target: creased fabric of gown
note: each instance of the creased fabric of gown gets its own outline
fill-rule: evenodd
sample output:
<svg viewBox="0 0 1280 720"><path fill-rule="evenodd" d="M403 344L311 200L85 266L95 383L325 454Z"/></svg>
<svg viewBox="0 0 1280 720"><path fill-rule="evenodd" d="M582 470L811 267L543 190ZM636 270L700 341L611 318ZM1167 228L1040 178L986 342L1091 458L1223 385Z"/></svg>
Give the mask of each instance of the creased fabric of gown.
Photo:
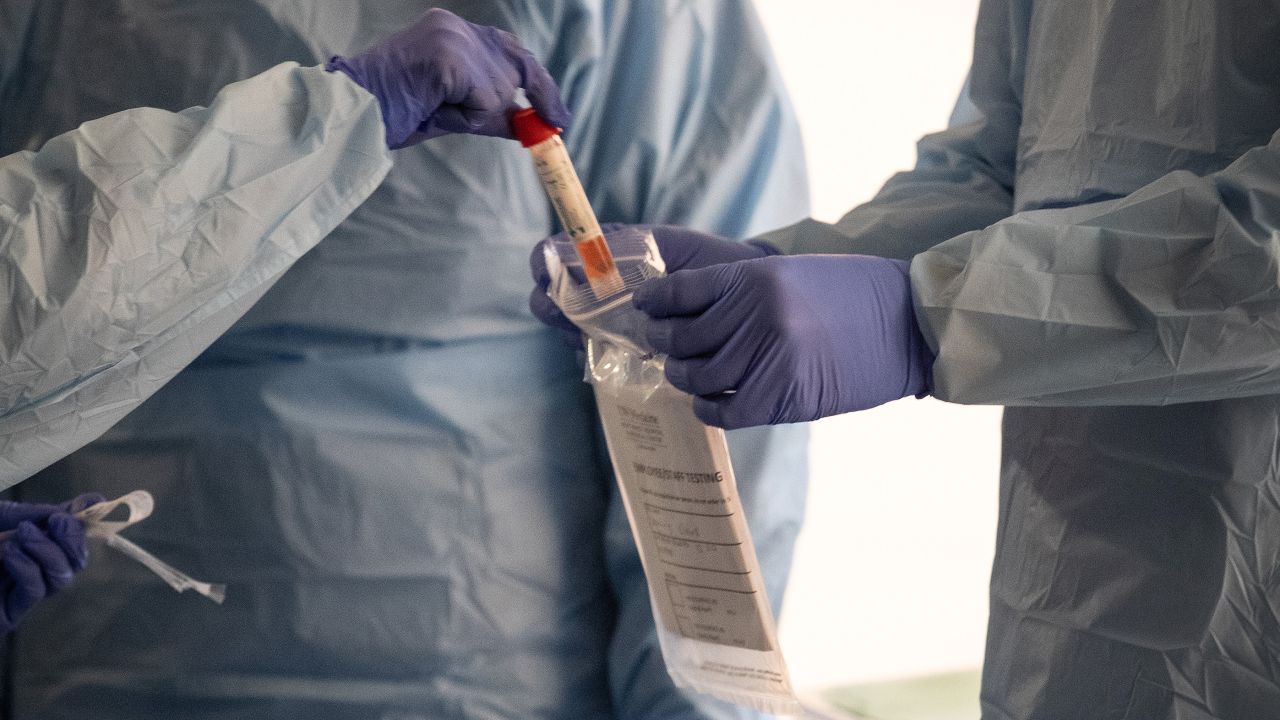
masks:
<svg viewBox="0 0 1280 720"><path fill-rule="evenodd" d="M35 148L0 156L0 284L8 296L0 321L0 491L26 478L97 437L185 367L235 322L299 256L312 248L374 191L392 165L375 99L344 76L286 63L221 89L208 105L172 112L142 106L84 122Z"/></svg>
<svg viewBox="0 0 1280 720"><path fill-rule="evenodd" d="M102 439L18 487L25 499L146 488L156 494L157 514L129 531L130 538L191 574L229 584L225 606L174 593L143 570L100 550L77 585L40 607L18 631L8 663L9 718L307 718L711 718L752 716L673 688L659 654L644 581L596 429L594 407L572 351L527 312L529 252L557 227L526 152L517 143L490 138L448 137L393 154L395 166L371 199L299 263L213 348ZM577 118L566 140L602 221L685 223L742 237L804 217L808 203L797 129L757 21L746 2L442 2L467 20L510 29L552 70ZM4 106L25 109L0 123L0 148L14 151L116 108L148 104L171 109L206 102L215 88L285 60L314 63L362 49L420 15L431 3L396 0L350 3L291 0L0 0L5 73ZM735 464L773 601L780 601L804 504L804 429L786 428L734 437Z"/></svg>
<svg viewBox="0 0 1280 720"><path fill-rule="evenodd" d="M1280 3L984 0L980 8L971 76L948 130L921 140L917 168L892 178L876 197L832 225L805 221L766 236L788 252L858 252L910 259L917 318L934 352L936 396L952 402L1006 405L999 524L982 695L986 720L1259 720L1280 715L1280 209Z"/></svg>

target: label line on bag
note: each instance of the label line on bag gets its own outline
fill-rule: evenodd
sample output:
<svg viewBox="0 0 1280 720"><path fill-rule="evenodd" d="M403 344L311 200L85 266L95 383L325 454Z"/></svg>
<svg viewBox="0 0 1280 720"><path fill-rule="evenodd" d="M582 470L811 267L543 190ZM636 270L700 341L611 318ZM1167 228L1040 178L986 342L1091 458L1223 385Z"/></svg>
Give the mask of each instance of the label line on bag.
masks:
<svg viewBox="0 0 1280 720"><path fill-rule="evenodd" d="M656 510L700 517L717 518L727 518L732 517L735 513L723 513L719 514L701 513L654 505L651 503L645 502L646 509Z"/></svg>
<svg viewBox="0 0 1280 720"><path fill-rule="evenodd" d="M653 535L667 539L681 542L696 543L726 547L734 547L741 546L743 542L718 542L673 536L662 533L655 530L651 530Z"/></svg>
<svg viewBox="0 0 1280 720"><path fill-rule="evenodd" d="M750 571L743 571L725 570L712 568L700 567L685 565L669 561L670 560L660 559L665 565L672 566L684 569L703 571L717 573L733 575L751 575Z"/></svg>

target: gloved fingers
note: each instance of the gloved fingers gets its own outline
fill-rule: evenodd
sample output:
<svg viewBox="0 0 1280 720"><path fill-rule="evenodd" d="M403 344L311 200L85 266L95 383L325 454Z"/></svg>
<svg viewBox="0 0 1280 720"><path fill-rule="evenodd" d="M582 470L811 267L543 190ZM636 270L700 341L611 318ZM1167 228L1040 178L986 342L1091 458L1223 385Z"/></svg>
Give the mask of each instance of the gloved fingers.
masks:
<svg viewBox="0 0 1280 720"><path fill-rule="evenodd" d="M51 595L70 583L74 575L70 559L62 547L51 538L49 534L30 523L22 523L13 539L25 555L34 561L40 570L44 588L44 595ZM64 513L53 517L69 518Z"/></svg>
<svg viewBox="0 0 1280 720"><path fill-rule="evenodd" d="M668 380L674 387L686 393L698 396L711 396L737 389L747 371L747 360L723 352L713 357L701 357L684 360L668 359L665 364L665 373Z"/></svg>
<svg viewBox="0 0 1280 720"><path fill-rule="evenodd" d="M71 500L64 503L60 506L65 512L72 514L78 513L88 508L106 501L105 497L102 493L93 492L79 495Z"/></svg>
<svg viewBox="0 0 1280 720"><path fill-rule="evenodd" d="M687 393L698 396L710 396L741 389L757 353L756 349L750 346L749 333L742 333L742 323L728 322L720 325L729 328L731 333L714 351L699 356L679 359L667 359L665 371L668 381L675 387Z"/></svg>
<svg viewBox="0 0 1280 720"><path fill-rule="evenodd" d="M565 242L568 238L566 233L562 232L545 239L534 246L529 258L531 275L538 289L545 291L550 287L550 275L546 259L546 253L555 251L551 249L552 243Z"/></svg>
<svg viewBox="0 0 1280 720"><path fill-rule="evenodd" d="M579 330L560 310L546 293L542 290L536 288L530 293L529 306L532 314L543 323L564 332L571 333L575 336L579 334Z"/></svg>
<svg viewBox="0 0 1280 720"><path fill-rule="evenodd" d="M702 422L708 426L725 428L720 418L720 411L718 403L719 397L703 398L705 397L694 396L693 401L693 408L695 416Z"/></svg>
<svg viewBox="0 0 1280 720"><path fill-rule="evenodd" d="M633 303L636 308L656 319L685 315L693 315L703 312L720 300L728 283L726 279L737 274L731 265L717 265L709 267L689 270L681 270L665 277L653 279L639 286L634 292Z"/></svg>
<svg viewBox="0 0 1280 720"><path fill-rule="evenodd" d="M585 344L584 337L580 331L575 328L573 331L558 329L562 340L565 344L575 349L578 353L582 353L585 349ZM585 359L585 355L580 360Z"/></svg>
<svg viewBox="0 0 1280 720"><path fill-rule="evenodd" d="M772 243L761 238L753 238L745 241L743 244L759 251L761 257L770 257L782 254L782 251Z"/></svg>
<svg viewBox="0 0 1280 720"><path fill-rule="evenodd" d="M43 574L35 559L25 552L16 535L4 544L0 561L13 584L5 599L8 617L15 622L23 616L30 607L47 593ZM35 527L25 523L19 526L19 533L24 526Z"/></svg>
<svg viewBox="0 0 1280 720"><path fill-rule="evenodd" d="M766 256L766 251L758 246L679 226L659 225L650 228L669 273L684 269L693 269Z"/></svg>
<svg viewBox="0 0 1280 720"><path fill-rule="evenodd" d="M84 522L68 514L60 513L51 517L48 522L48 536L61 548L73 571L79 571L86 567L88 560L86 533Z"/></svg>
<svg viewBox="0 0 1280 720"><path fill-rule="evenodd" d="M519 108L516 102L517 92L521 85L521 68L515 66L502 55L495 55L487 66L487 73L484 65L477 68L478 74L472 78L465 94L457 103L464 108L498 114L502 117L508 138L510 135L509 114ZM492 28L492 32L502 32Z"/></svg>
<svg viewBox="0 0 1280 720"><path fill-rule="evenodd" d="M457 73L448 74L440 104L431 115L432 126L451 132L511 137L509 114L516 109L515 98L519 77L517 69L505 64L502 58L494 58L489 62L473 69L463 61L459 64L466 69ZM475 32L499 32L495 29L472 26ZM481 52L502 52L486 46Z"/></svg>
<svg viewBox="0 0 1280 720"><path fill-rule="evenodd" d="M437 129L446 133L456 133L500 137L509 137L511 133L506 107L514 108L514 105L506 106L501 110L450 104L440 106L432 117L430 124L432 129Z"/></svg>
<svg viewBox="0 0 1280 720"><path fill-rule="evenodd" d="M0 569L0 637L12 631L20 617L13 616L10 612L9 604L16 591L16 585L13 579L5 569Z"/></svg>
<svg viewBox="0 0 1280 720"><path fill-rule="evenodd" d="M726 421L723 408L726 403L733 398L734 394L705 397L695 396L693 400L693 407L696 417L706 425L728 429L736 429L740 427Z"/></svg>
<svg viewBox="0 0 1280 720"><path fill-rule="evenodd" d="M728 430L759 426L773 423L770 418L764 415L758 402L737 392L704 397L694 396L694 413L703 423Z"/></svg>
<svg viewBox="0 0 1280 720"><path fill-rule="evenodd" d="M497 28L468 24L469 29L478 36L477 41L489 55L488 61L474 67L471 73L445 84L442 105L434 113L432 125L444 131L512 138L509 115L518 108L515 102L517 88L523 87L531 103L546 120L561 127L567 126L571 117L560 98L558 90L550 75L513 35Z"/></svg>
<svg viewBox="0 0 1280 720"><path fill-rule="evenodd" d="M35 503L24 503L9 501L0 501L0 531L5 531L13 529L23 522L41 522L62 509L56 505Z"/></svg>
<svg viewBox="0 0 1280 720"><path fill-rule="evenodd" d="M393 145L389 144L390 150L396 150L415 145L428 140L448 134L449 132L434 126L432 121L427 121L422 123L418 126L417 130L411 133L400 142Z"/></svg>
<svg viewBox="0 0 1280 720"><path fill-rule="evenodd" d="M684 359L711 355L723 347L736 330L736 324L724 322L713 309L702 315L692 317L682 316L651 320L646 325L645 331L647 343L656 351L677 359Z"/></svg>
<svg viewBox="0 0 1280 720"><path fill-rule="evenodd" d="M488 107L498 111L511 100L519 73L506 61L504 49L494 34L494 28L469 22L441 8L432 8L426 12L415 26L403 32L405 40L398 43L395 36L386 45L394 49L409 48L426 63L418 75L418 83L426 83L419 90L419 101L431 97L440 105L459 105L471 107ZM500 93L495 90L498 86L511 87L505 100L500 100ZM426 46L419 46L418 37L428 38ZM430 111L433 103L428 103L426 109Z"/></svg>
<svg viewBox="0 0 1280 720"><path fill-rule="evenodd" d="M669 274L684 269L692 269L705 266L692 261L697 255L702 240L707 236L680 226L658 225L651 228L651 232L666 266Z"/></svg>
<svg viewBox="0 0 1280 720"><path fill-rule="evenodd" d="M563 130L567 130L571 125L573 116L564 103L557 85L551 75L519 41L513 34L501 30L495 29L501 44L518 74L518 85L523 88L531 105L546 122Z"/></svg>

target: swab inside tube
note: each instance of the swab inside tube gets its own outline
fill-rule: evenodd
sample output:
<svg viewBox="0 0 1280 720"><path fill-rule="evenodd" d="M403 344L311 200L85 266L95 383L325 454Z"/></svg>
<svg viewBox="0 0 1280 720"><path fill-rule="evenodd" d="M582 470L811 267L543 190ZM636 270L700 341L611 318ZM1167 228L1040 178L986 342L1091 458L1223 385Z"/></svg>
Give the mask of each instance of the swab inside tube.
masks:
<svg viewBox="0 0 1280 720"><path fill-rule="evenodd" d="M589 284L596 297L602 299L622 291L624 284L594 213L562 140L558 129L548 124L531 107L513 113L512 124L516 136L532 155L538 175L562 224L569 235L580 258Z"/></svg>

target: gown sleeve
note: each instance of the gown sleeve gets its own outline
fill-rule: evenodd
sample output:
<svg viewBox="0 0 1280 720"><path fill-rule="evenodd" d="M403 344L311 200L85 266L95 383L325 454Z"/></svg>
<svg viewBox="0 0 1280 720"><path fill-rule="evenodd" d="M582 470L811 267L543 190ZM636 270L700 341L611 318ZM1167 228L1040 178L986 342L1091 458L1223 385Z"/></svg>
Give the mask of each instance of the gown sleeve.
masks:
<svg viewBox="0 0 1280 720"><path fill-rule="evenodd" d="M249 308L291 264L326 235L373 191L391 166L376 100L343 75L285 64L223 89L209 106L173 113L145 107L109 115L52 139L36 152L23 152L0 159L0 285L7 294L0 317L0 489L7 488L97 437L181 370Z"/></svg>
<svg viewBox="0 0 1280 720"><path fill-rule="evenodd" d="M1222 171L1202 176L1175 171L1124 197L1076 207L1022 212L982 230L960 235L916 257L911 269L916 312L926 339L938 355L933 374L938 397L955 402L1014 405L1157 405L1280 393L1280 136L1278 132L1266 146L1254 148Z"/></svg>

